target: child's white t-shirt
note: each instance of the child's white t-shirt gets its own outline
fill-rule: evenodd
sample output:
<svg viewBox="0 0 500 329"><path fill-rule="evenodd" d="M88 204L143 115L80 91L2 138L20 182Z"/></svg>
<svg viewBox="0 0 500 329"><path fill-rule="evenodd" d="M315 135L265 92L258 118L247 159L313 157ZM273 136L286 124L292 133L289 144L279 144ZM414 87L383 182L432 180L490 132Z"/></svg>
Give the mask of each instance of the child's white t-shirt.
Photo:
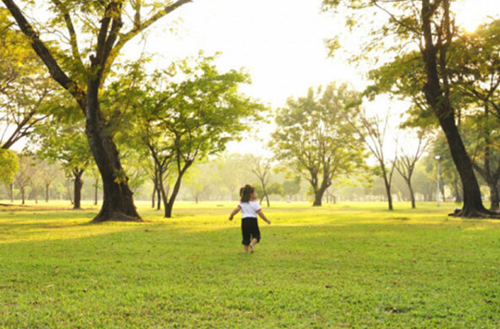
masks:
<svg viewBox="0 0 500 329"><path fill-rule="evenodd" d="M261 211L261 207L259 203L255 201L250 201L248 202L241 202L240 201L239 206L241 209L242 214L242 218L254 217L255 219L257 216L257 212Z"/></svg>

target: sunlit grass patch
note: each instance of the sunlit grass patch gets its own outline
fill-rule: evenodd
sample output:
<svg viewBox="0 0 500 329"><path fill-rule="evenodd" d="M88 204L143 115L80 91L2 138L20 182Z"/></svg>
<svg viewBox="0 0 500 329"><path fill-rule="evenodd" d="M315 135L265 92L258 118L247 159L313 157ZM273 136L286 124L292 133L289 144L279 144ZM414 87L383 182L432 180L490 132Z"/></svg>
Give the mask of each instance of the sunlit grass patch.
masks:
<svg viewBox="0 0 500 329"><path fill-rule="evenodd" d="M0 213L0 328L235 328L414 328L498 328L500 306L500 223L495 221L465 220L448 217L444 206L436 211L435 205L422 205L422 209L413 210L398 203L394 212L387 211L384 204L341 204L315 208L305 205L276 204L264 210L273 223L269 226L261 222L262 240L253 255L243 254L239 220L227 221L233 205L179 203L173 218L163 218L163 213L139 204L145 223L119 223L89 224L96 210L79 211L36 209Z"/></svg>

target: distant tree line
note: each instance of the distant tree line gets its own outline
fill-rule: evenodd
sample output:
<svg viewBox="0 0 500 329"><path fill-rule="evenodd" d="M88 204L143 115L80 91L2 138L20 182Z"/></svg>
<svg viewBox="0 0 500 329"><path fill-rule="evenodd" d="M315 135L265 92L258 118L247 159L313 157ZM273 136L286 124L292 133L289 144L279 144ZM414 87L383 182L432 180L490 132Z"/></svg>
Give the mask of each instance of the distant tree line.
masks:
<svg viewBox="0 0 500 329"><path fill-rule="evenodd" d="M363 22L367 8L381 10L389 19L379 21L362 53L352 57L356 61L370 61L368 54L393 54L391 61L375 62L369 74L371 85L363 91L354 91L345 83L333 82L325 86L311 87L303 97L291 96L283 107L277 110L274 117L276 128L268 145L275 157L265 158L255 155L227 168L223 154L229 141L238 139L263 120L262 114L270 112L265 106L239 92L239 85L250 83L250 76L241 70L218 71L214 56L203 55L169 64L152 72L146 69L149 58L145 55L131 62L117 60L127 43L158 20L190 2L181 0L165 5L151 0L147 17L143 6L114 1L93 3L92 10L80 15L85 6L71 6L59 1L49 8L54 17L48 21L26 19L39 16L33 3L8 0L0 10L0 120L3 130L0 141L1 180L5 199L50 198L51 184L64 181L75 209L80 209L85 176L90 178L95 192L101 190L101 209L94 221L142 221L134 204L134 197L148 195L153 207L164 210L166 218L172 216L175 200L190 196L194 201L238 198L233 194L245 183L252 181L269 207L274 197L311 200L312 206L321 206L324 201L356 199L348 190L364 189L357 199L384 199L390 211L394 208L393 199L409 201L414 208L419 200L431 200L433 196L462 203L461 217L499 217L500 148L497 142L500 120L499 91L500 21L490 21L470 35L455 25L451 0L397 1L372 1L368 4L349 0L323 0L324 10L331 10L343 5L347 9L346 21L352 26ZM394 127L387 116L372 114L371 100L388 95L410 101L412 105ZM395 149L389 150L390 132L403 131L419 143L409 148L398 137ZM46 31L60 30L63 25L65 37L43 41ZM12 150L13 145L27 140L25 151L18 157ZM332 53L340 46L333 38L329 43ZM50 172L59 167L66 180ZM485 190L489 196L489 210L483 204ZM434 193L431 187L433 178L437 187ZM26 4L21 10L16 3Z"/></svg>

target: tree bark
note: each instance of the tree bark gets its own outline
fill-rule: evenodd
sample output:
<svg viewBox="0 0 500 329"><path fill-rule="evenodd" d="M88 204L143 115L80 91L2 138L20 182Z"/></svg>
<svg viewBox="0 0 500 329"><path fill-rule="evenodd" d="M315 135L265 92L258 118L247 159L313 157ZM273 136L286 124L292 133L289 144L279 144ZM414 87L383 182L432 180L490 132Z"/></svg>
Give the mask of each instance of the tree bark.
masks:
<svg viewBox="0 0 500 329"><path fill-rule="evenodd" d="M115 221L142 221L137 211L133 201L133 194L128 185L128 177L125 176L119 157L119 153L111 135L107 131L106 127L101 117L98 98L99 86L101 79L95 75L91 75L89 79L86 102L86 134L89 141L90 149L101 174L103 185L103 202L102 207L99 213L93 220L93 222ZM97 66L97 61L92 64Z"/></svg>
<svg viewBox="0 0 500 329"><path fill-rule="evenodd" d="M322 189L320 188L317 190L315 190L315 198L313 204L314 207L319 206L317 207L322 206L322 203L323 195L326 189Z"/></svg>
<svg viewBox="0 0 500 329"><path fill-rule="evenodd" d="M490 186L490 210L493 211L498 211L499 209L500 201L499 192L497 186Z"/></svg>
<svg viewBox="0 0 500 329"><path fill-rule="evenodd" d="M45 185L45 200L47 204L49 202L50 194L50 185L51 184L47 183Z"/></svg>
<svg viewBox="0 0 500 329"><path fill-rule="evenodd" d="M97 205L98 203L98 181L95 182L94 193L94 205Z"/></svg>
<svg viewBox="0 0 500 329"><path fill-rule="evenodd" d="M496 170L493 170L492 165L492 159L493 161L492 152L493 152L492 148L493 142L490 136L491 130L487 125L484 129L484 139L485 143L484 158L484 163L482 167L475 160L473 163L473 167L483 178L486 182L489 188L490 192L490 210L496 212L499 210L500 202L499 192L498 188L498 184L500 176L500 166L497 162L497 166ZM489 107L486 102L485 109L485 117L489 122Z"/></svg>
<svg viewBox="0 0 500 329"><path fill-rule="evenodd" d="M416 202L414 193L413 188L411 184L411 178L405 178L405 181L407 185L409 190L411 203L412 207L412 209L415 209L416 207Z"/></svg>
<svg viewBox="0 0 500 329"><path fill-rule="evenodd" d="M84 170L79 169L75 169L73 170L74 182L74 204L73 209L76 210L80 210L81 208L81 191L83 186L83 182L82 177Z"/></svg>
<svg viewBox="0 0 500 329"><path fill-rule="evenodd" d="M383 158L378 158L379 162L382 173L382 177L384 181L384 187L385 187L388 204L388 209L389 211L393 211L393 202L391 188L392 179L393 171L395 167L394 164L389 174L387 171Z"/></svg>
<svg viewBox="0 0 500 329"><path fill-rule="evenodd" d="M161 168L159 172L158 171L157 182L155 183L156 187L156 192L157 206L157 210L161 210L161 206L163 200L165 205L165 192L163 178L163 174L161 170Z"/></svg>
<svg viewBox="0 0 500 329"><path fill-rule="evenodd" d="M155 209L156 201L156 196L158 188L157 185L157 179L156 174L155 172L155 177L152 179L153 183L153 189L151 197L151 208L154 209Z"/></svg>
<svg viewBox="0 0 500 329"><path fill-rule="evenodd" d="M460 192L459 182L458 178L455 178L453 183L454 189L455 199L455 203L459 203L463 202L463 198Z"/></svg>
<svg viewBox="0 0 500 329"><path fill-rule="evenodd" d="M439 120L441 126L446 135L451 153L456 167L461 179L463 187L463 198L464 204L461 215L464 217L482 217L489 212L484 207L482 202L480 189L469 157L455 123L453 116L440 117Z"/></svg>
<svg viewBox="0 0 500 329"><path fill-rule="evenodd" d="M182 169L178 171L178 176L171 194L169 199L167 203L165 203L165 217L167 218L171 218L172 216L172 212L174 203L180 189L182 177L190 166L192 165L193 161L187 161L184 165Z"/></svg>
<svg viewBox="0 0 500 329"><path fill-rule="evenodd" d="M325 173L323 179L323 180L319 188L317 188L317 184L315 188L314 187L315 199L313 205L314 206L322 206L322 201L324 194L331 184L330 182L330 178L328 173Z"/></svg>
<svg viewBox="0 0 500 329"><path fill-rule="evenodd" d="M462 182L463 190L464 204L459 216L466 217L484 217L492 214L484 208L481 198L480 188L473 169L470 157L468 155L457 126L455 122L454 110L451 104L446 85L448 81L447 76L443 75L442 82L439 75L439 67L441 72L445 72L446 57L446 43L450 35L449 26L449 22L446 15L449 15L449 0L443 0L443 10L445 17L444 21L446 25L441 33L448 33L438 39L442 43L434 44L434 35L432 29L432 22L431 18L437 9L434 5L430 4L428 0L422 0L422 13L424 43L421 48L426 74L426 82L424 88L424 92L427 102L430 106L439 121L441 127L446 136L452 157Z"/></svg>
<svg viewBox="0 0 500 329"><path fill-rule="evenodd" d="M391 211L393 210L393 202L392 198L391 185L386 175L384 173L384 184L386 192L388 204L388 210Z"/></svg>

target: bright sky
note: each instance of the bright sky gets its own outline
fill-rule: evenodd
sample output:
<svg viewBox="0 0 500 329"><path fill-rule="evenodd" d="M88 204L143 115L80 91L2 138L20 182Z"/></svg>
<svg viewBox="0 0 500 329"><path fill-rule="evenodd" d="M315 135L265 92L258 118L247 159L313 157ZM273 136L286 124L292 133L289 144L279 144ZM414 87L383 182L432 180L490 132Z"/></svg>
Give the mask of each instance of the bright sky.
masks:
<svg viewBox="0 0 500 329"><path fill-rule="evenodd" d="M342 63L327 59L327 52L322 40L333 35L335 30L333 21L319 14L321 0L195 0L177 12L181 19L176 26L177 34L173 36L160 31L155 32L162 36L164 42L148 42L147 50L156 48L159 53L165 54L165 58L183 58L185 54L196 55L201 48L208 54L212 54L218 51L222 52L219 65L221 69L244 68L251 74L253 84L242 91L273 106L282 106L289 96L306 93L308 87L333 81L339 78L347 78L350 74L349 69Z"/></svg>
<svg viewBox="0 0 500 329"><path fill-rule="evenodd" d="M361 90L365 84L361 73L346 64L347 59L344 51L334 58L328 58L324 40L333 36L344 29L341 23L326 14L320 14L321 0L195 0L183 7L176 13L177 22L174 26L176 33L168 33L166 29L154 29L146 44L147 50L161 54L158 58L159 65L166 66L162 62L168 63L174 59L181 59L187 56L196 56L199 50L204 50L208 56L216 52L222 52L218 65L221 70L245 68L250 74L253 82L251 86L241 88L243 92L275 108L283 106L288 97L305 95L309 87L323 85L335 81L352 83L353 88ZM497 0L459 0L453 5L457 14L457 21L471 31L489 15L497 16L500 11ZM258 148L251 140L241 143L232 143L229 147L229 151L239 151L243 153ZM358 40L353 39L343 45L356 51ZM173 16L163 22L172 22Z"/></svg>

